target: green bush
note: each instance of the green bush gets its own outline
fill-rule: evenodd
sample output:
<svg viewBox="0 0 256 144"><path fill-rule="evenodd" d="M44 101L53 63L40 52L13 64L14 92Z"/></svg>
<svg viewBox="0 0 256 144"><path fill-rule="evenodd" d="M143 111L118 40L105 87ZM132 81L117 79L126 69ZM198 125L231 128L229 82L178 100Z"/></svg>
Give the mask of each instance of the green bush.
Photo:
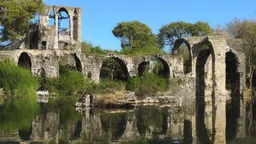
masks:
<svg viewBox="0 0 256 144"><path fill-rule="evenodd" d="M126 86L127 90L135 91L135 94L139 96L154 96L157 92L166 90L168 87L168 81L166 78L157 76L157 74L153 73L145 73L141 76L137 76L129 79L127 84Z"/></svg>
<svg viewBox="0 0 256 144"><path fill-rule="evenodd" d="M39 87L39 83L37 78L33 77L32 73L30 71L17 66L9 59L4 59L0 61L0 84L1 88L3 88L6 99L1 108L0 115L0 128L11 132L13 130L20 128L29 128L31 124L33 118L36 114L38 109L36 93L37 88Z"/></svg>
<svg viewBox="0 0 256 144"><path fill-rule="evenodd" d="M107 79L102 79L99 84L94 84L94 86L92 87L90 92L93 93L109 93L111 92L124 90L125 86L125 83L122 81L114 81Z"/></svg>
<svg viewBox="0 0 256 144"><path fill-rule="evenodd" d="M17 98L26 99L37 96L36 95L36 91L39 86L39 81L34 77L33 76L31 72L27 70L17 66L9 59L5 59L0 61L0 68L1 66L0 73L0 88L1 86L8 97L9 99L10 97Z"/></svg>
<svg viewBox="0 0 256 144"><path fill-rule="evenodd" d="M73 70L67 70L67 68L64 72L63 70L62 73L59 78L49 79L47 81L46 88L51 92L55 92L59 95L64 96L69 96L78 94L82 94L89 91L87 90L92 86L92 82L88 79L85 79L83 75L83 74Z"/></svg>

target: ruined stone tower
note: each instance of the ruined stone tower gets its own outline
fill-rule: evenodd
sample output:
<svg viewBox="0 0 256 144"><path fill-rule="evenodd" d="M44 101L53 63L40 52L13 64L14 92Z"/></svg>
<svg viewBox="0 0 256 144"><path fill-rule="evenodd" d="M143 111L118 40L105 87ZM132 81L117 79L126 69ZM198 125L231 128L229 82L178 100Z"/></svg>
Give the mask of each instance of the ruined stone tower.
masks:
<svg viewBox="0 0 256 144"><path fill-rule="evenodd" d="M33 49L49 50L53 49L58 50L75 50L80 51L81 49L81 8L77 7L57 6L45 6L44 12L43 12L38 16L39 18L38 25L31 29L29 36L25 39L24 43L22 44L20 48Z"/></svg>

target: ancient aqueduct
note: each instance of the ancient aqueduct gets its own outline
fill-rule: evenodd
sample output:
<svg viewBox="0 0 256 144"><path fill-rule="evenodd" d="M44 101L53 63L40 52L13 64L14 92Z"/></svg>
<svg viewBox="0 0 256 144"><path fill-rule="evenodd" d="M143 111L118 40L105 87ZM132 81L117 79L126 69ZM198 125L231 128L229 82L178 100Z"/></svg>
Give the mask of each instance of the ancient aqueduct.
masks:
<svg viewBox="0 0 256 144"><path fill-rule="evenodd" d="M135 76L139 71L140 66L146 63L150 65L153 63L153 59L158 59L163 63L165 73L170 79L174 77L188 77L194 80L192 86L195 86L197 90L197 95L209 95L203 90L207 88L209 94L213 93L217 96L223 96L226 92L226 74L230 71L236 76L236 81L233 82L233 91L240 95L243 93L244 75L244 58L243 54L238 52L234 49L228 48L227 43L225 38L221 36L197 37L178 39L173 46L173 54L178 49L180 45L185 43L189 50L191 70L185 73L183 69L183 61L182 57L171 55L161 55L137 56L131 57L131 56L111 54L99 56L90 55L81 53L81 8L76 7L46 6L44 13L40 14L39 26L31 31L31 35L21 41L9 45L1 48L0 55L0 60L8 56L18 64L27 67L35 75L44 75L47 77L59 77L59 61L61 56L66 56L69 60L70 65L74 66L86 77L90 77L94 82L99 82L100 78L100 72L103 61L108 58L111 58L115 60L121 65L124 72L127 77ZM59 27L58 22L62 19L69 19L69 29L63 29ZM67 16L61 15L61 11L67 13ZM55 24L49 25L50 18ZM227 70L227 66L233 69L232 70ZM229 56L229 61L225 60Z"/></svg>

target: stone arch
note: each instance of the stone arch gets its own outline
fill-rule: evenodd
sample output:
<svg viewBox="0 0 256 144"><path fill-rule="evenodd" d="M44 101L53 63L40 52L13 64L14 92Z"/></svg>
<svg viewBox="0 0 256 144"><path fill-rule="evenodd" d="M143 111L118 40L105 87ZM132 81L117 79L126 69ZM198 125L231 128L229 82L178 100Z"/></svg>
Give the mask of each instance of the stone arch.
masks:
<svg viewBox="0 0 256 144"><path fill-rule="evenodd" d="M215 85L216 85L215 78L215 56L212 44L208 40L201 42L201 49L197 57L196 66L196 96L199 97L204 97L205 95L205 90L207 87L212 89L211 94L214 95ZM206 82L206 78L208 77L209 83L210 85L208 86ZM207 67L209 71L207 73L206 70ZM208 58L211 57L211 59Z"/></svg>
<svg viewBox="0 0 256 144"><path fill-rule="evenodd" d="M108 58L110 61L110 59L114 60L114 62L118 63L122 71L123 78L120 80L126 80L124 81L128 80L128 79L130 76L128 70L128 69L125 62L121 59L118 57L109 57L105 59L104 58L102 65L101 63L100 77L102 76L103 72L103 67L107 66L106 60L107 62ZM116 74L115 67L112 67L111 73L112 75L112 79L115 79Z"/></svg>
<svg viewBox="0 0 256 144"><path fill-rule="evenodd" d="M29 55L25 52L22 52L20 56L19 57L18 61L18 65L26 69L29 69L31 72L32 64L31 59Z"/></svg>
<svg viewBox="0 0 256 144"><path fill-rule="evenodd" d="M149 62L148 61L144 61L140 63L138 67L138 75L141 76L147 69L148 66L149 68Z"/></svg>
<svg viewBox="0 0 256 144"><path fill-rule="evenodd" d="M182 62L184 63L184 74L187 74L192 72L192 56L191 47L187 40L186 40L182 38L177 40L176 40L174 44L174 47L172 49L172 54L174 54L178 53L178 51L181 45L185 44L186 48L187 46L188 52L188 60L186 62Z"/></svg>
<svg viewBox="0 0 256 144"><path fill-rule="evenodd" d="M63 7L61 7L58 11L58 18L57 16L58 20L58 29L59 35L66 35L70 36L70 15L67 9ZM64 23L66 22L66 24L61 24L62 21L63 23L63 19L64 21L65 19ZM68 19L67 22L66 19L67 19Z"/></svg>
<svg viewBox="0 0 256 144"><path fill-rule="evenodd" d="M82 65L81 61L75 53L73 56L73 57L75 61L75 65L76 69L78 72L82 72Z"/></svg>
<svg viewBox="0 0 256 144"><path fill-rule="evenodd" d="M163 65L163 71L158 72L157 74L162 76L165 77L169 78L170 76L170 68L168 62L167 62L162 58L159 56L155 56L156 59L160 61Z"/></svg>
<svg viewBox="0 0 256 144"><path fill-rule="evenodd" d="M239 64L239 60L237 55L231 51L227 51L229 52L226 52L226 56L225 60L226 64L226 90L230 90L231 92L231 96L239 96L240 92L240 81Z"/></svg>

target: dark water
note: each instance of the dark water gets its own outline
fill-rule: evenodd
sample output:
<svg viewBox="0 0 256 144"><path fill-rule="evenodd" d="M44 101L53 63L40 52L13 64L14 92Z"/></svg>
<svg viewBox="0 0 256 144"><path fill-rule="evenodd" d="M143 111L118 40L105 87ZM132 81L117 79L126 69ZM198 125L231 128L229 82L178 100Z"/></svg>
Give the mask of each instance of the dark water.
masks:
<svg viewBox="0 0 256 144"><path fill-rule="evenodd" d="M9 110L0 107L0 138L0 144L5 143L62 143L103 143L150 143L154 144L161 143L165 144L180 143L188 144L193 143L198 143L209 144L213 143L244 144L256 144L256 101L252 100L246 100L236 99L228 101L210 101L206 102L199 99L195 100L184 100L179 104L175 104L155 106L136 106L131 109L107 109L89 108L82 113L76 112L74 106L66 104L62 105L47 104L41 105L38 113L31 118L31 114L26 115L27 111L20 116L21 112L14 109ZM8 111L9 116L2 114L6 111Z"/></svg>

